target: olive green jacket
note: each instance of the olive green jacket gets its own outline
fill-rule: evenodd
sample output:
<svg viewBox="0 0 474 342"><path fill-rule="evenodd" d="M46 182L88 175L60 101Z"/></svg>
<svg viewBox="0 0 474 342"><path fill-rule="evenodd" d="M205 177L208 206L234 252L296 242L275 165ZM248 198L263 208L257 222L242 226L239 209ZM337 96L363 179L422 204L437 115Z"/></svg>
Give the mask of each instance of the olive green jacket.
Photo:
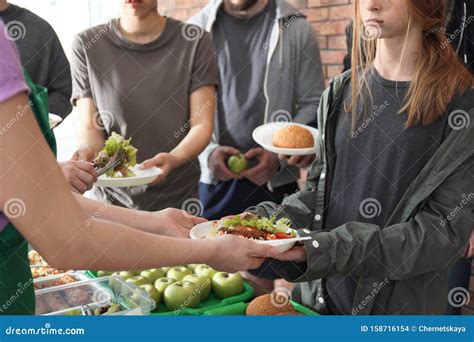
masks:
<svg viewBox="0 0 474 342"><path fill-rule="evenodd" d="M327 299L324 287L325 278L340 275L351 275L357 279L358 284L354 298L352 313L363 315L405 314L410 315L443 314L448 302L447 268L464 255L474 224L474 94L472 90L452 103L449 109L452 131L409 187L394 210L384 227L360 222L350 222L331 230L323 230L324 210L327 199L325 188L329 189L327 173L331 171L331 161L328 157L334 150L334 129L330 119L339 111L345 86L350 82L350 73L345 73L335 78L323 95L318 112L318 125L320 132L318 159L311 166L305 191L291 195L279 206L269 202L262 203L254 210L261 216L288 216L296 226L304 228L298 232L303 236L311 236L312 240L306 241L307 263L301 264L289 262L271 261L272 268L287 280L298 283L293 293L293 299L320 312L325 312Z"/></svg>

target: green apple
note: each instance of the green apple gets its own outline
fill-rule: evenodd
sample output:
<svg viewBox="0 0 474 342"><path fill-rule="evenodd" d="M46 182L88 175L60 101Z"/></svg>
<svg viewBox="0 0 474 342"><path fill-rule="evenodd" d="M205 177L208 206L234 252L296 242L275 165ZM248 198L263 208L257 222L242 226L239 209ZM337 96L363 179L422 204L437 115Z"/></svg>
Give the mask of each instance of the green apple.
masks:
<svg viewBox="0 0 474 342"><path fill-rule="evenodd" d="M111 275L116 276L117 276L121 278L122 280L126 281L126 280L135 276L135 274L129 271L122 271L118 272L115 272Z"/></svg>
<svg viewBox="0 0 474 342"><path fill-rule="evenodd" d="M166 276L166 274L159 268L153 268L155 269L151 269L142 271L140 275L150 279L151 283L155 282L158 279Z"/></svg>
<svg viewBox="0 0 474 342"><path fill-rule="evenodd" d="M103 277L112 275L114 273L107 271L100 270L98 271L97 272L97 277Z"/></svg>
<svg viewBox="0 0 474 342"><path fill-rule="evenodd" d="M154 284L155 288L163 295L164 292L167 287L172 284L176 282L174 279L164 277L156 280Z"/></svg>
<svg viewBox="0 0 474 342"><path fill-rule="evenodd" d="M213 276L212 281L212 288L217 297L222 299L238 295L238 294L242 293L244 284L243 280L240 273L235 273L231 274L226 272L218 272Z"/></svg>
<svg viewBox="0 0 474 342"><path fill-rule="evenodd" d="M127 283L131 283L139 287L139 286L147 284L151 284L151 280L143 276L133 276L135 277L128 278L126 281Z"/></svg>
<svg viewBox="0 0 474 342"><path fill-rule="evenodd" d="M156 307L154 308L158 308L160 304L161 298L161 294L154 286L149 284L144 284L146 285L141 285L140 288L144 289L148 294L151 299L156 303Z"/></svg>
<svg viewBox="0 0 474 342"><path fill-rule="evenodd" d="M210 279L214 278L212 277L218 272L210 266L202 264L204 265L201 265L197 266L194 272L197 276L201 277L202 276L207 277Z"/></svg>
<svg viewBox="0 0 474 342"><path fill-rule="evenodd" d="M187 267L188 268L194 272L196 267L200 265L201 264L188 264Z"/></svg>
<svg viewBox="0 0 474 342"><path fill-rule="evenodd" d="M211 280L207 277L202 276L200 277L196 275L192 274L194 275L188 275L182 280L184 281L188 281L194 283L197 287L198 292L200 292L200 300L203 301L207 299L208 298L211 291Z"/></svg>
<svg viewBox="0 0 474 342"><path fill-rule="evenodd" d="M164 301L166 306L170 311L196 307L199 304L200 294L196 291L197 289L196 285L190 282L186 281L181 281L170 285L165 289L164 296Z"/></svg>
<svg viewBox="0 0 474 342"><path fill-rule="evenodd" d="M161 269L165 274L166 275L171 268L172 267L161 267Z"/></svg>
<svg viewBox="0 0 474 342"><path fill-rule="evenodd" d="M248 168L248 163L246 158L243 154L239 154L230 157L227 162L227 165L232 172L236 174L239 174Z"/></svg>
<svg viewBox="0 0 474 342"><path fill-rule="evenodd" d="M167 275L168 278L176 279L174 280L181 281L187 275L192 274L192 271L186 267L184 266L179 266L171 268L168 272Z"/></svg>

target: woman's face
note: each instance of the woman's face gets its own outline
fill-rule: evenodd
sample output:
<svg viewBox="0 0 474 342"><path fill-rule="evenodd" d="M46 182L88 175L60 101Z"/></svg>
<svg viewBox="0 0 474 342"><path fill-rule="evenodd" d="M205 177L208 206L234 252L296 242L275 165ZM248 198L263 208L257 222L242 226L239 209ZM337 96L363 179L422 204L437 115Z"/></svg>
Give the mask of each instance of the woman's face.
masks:
<svg viewBox="0 0 474 342"><path fill-rule="evenodd" d="M123 0L123 13L127 15L142 17L144 17L153 12L157 12L158 0Z"/></svg>
<svg viewBox="0 0 474 342"><path fill-rule="evenodd" d="M359 8L362 22L368 33L370 35L377 38L392 38L401 35L405 35L408 23L408 9L406 0L359 0Z"/></svg>

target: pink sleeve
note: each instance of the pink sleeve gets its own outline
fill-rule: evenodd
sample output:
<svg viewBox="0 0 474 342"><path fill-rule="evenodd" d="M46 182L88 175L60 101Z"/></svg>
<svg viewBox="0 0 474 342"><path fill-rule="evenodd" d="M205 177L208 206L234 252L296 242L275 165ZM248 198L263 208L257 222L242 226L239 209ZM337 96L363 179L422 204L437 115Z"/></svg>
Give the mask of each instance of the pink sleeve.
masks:
<svg viewBox="0 0 474 342"><path fill-rule="evenodd" d="M22 67L19 58L18 52L14 43L14 42L7 39L6 34L0 34L0 103L5 101L23 92L28 92L29 90L23 76ZM0 21L0 32L5 32L3 22Z"/></svg>

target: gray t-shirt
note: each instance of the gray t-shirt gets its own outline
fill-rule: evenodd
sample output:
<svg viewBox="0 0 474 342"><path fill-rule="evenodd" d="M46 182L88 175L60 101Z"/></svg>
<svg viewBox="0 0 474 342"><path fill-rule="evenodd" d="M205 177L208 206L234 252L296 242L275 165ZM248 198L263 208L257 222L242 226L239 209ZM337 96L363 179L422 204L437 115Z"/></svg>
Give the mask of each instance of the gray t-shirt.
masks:
<svg viewBox="0 0 474 342"><path fill-rule="evenodd" d="M249 19L240 19L228 14L222 7L218 13L217 18L212 30L214 41L214 45L218 55L218 59L221 87L218 93L218 100L219 144L234 147L245 153L251 148L256 146L251 133L258 126L263 124L266 102L264 94L264 84L269 42L276 15L276 6L274 1L269 1L267 7L259 14Z"/></svg>
<svg viewBox="0 0 474 342"><path fill-rule="evenodd" d="M138 148L137 160L141 162L161 152L169 152L179 145L190 130L190 94L202 86L218 84L218 76L217 65L210 35L197 28L167 17L165 29L158 39L147 44L137 44L128 40L120 33L117 19L89 29L79 34L74 41L71 65L73 78L73 88L72 103L80 98L91 97L99 110L107 135L114 131L132 139L132 144ZM195 159L172 171L165 182L155 186L145 186L121 189L103 188L95 188L95 193L98 198L131 208L154 211L169 207L180 208L185 200L196 197L200 172L199 161Z"/></svg>
<svg viewBox="0 0 474 342"><path fill-rule="evenodd" d="M355 131L351 133L351 115L343 110L338 113L335 133L335 156L327 156L335 163L335 167L329 178L330 188L324 229L331 229L352 221L374 224L383 227L408 187L437 150L449 132L447 114L426 127L418 125L405 129L407 113L399 114L410 83L406 82L396 82L384 79L374 70L367 76L373 98L372 109L365 117L359 114ZM327 279L326 288L332 301L329 306L334 314L351 314L352 303L357 284L355 278L339 276ZM350 84L345 88L344 99L350 99Z"/></svg>
<svg viewBox="0 0 474 342"><path fill-rule="evenodd" d="M49 112L59 115L64 118L71 112L72 107L69 101L71 94L71 75L69 63L56 33L48 22L37 15L26 9L10 3L6 10L0 12L0 20L3 20L6 26L4 30L8 31L18 48L22 65L29 74L35 83L48 88L48 96Z"/></svg>

